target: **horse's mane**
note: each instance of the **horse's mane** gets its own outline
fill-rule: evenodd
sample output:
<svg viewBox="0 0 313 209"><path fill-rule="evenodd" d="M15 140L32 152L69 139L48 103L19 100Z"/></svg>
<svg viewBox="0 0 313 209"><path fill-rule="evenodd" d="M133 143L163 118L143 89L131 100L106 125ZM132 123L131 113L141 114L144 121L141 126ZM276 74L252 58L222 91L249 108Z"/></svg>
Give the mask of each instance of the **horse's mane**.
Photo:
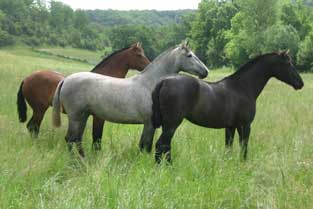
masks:
<svg viewBox="0 0 313 209"><path fill-rule="evenodd" d="M247 71L261 59L266 57L269 56L278 55L280 54L276 52L272 52L272 53L263 54L255 57L251 59L246 63L239 67L239 69L234 73L227 77L228 78L236 77L239 76Z"/></svg>
<svg viewBox="0 0 313 209"><path fill-rule="evenodd" d="M118 50L105 57L102 61L97 64L91 71L92 72L102 65L108 62L109 59L115 55L121 52L130 48L131 46L127 47L126 47Z"/></svg>
<svg viewBox="0 0 313 209"><path fill-rule="evenodd" d="M162 58L175 48L177 48L177 46L173 47L172 47L167 50L163 52L152 61L144 70L139 73L141 74L145 72L151 68L151 66Z"/></svg>

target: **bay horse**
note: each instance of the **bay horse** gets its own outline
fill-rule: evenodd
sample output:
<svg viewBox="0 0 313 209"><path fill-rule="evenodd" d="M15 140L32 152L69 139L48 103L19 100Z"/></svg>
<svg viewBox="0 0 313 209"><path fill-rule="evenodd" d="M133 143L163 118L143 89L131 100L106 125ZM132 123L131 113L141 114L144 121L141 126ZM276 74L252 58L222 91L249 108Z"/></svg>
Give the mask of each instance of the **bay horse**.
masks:
<svg viewBox="0 0 313 209"><path fill-rule="evenodd" d="M68 144L68 147L71 152L74 143L76 144L79 153L83 158L84 154L81 144L83 132L89 115L94 115L101 119L116 123L131 124L144 124L144 128L141 137L139 146L141 150L145 149L149 152L151 151L153 138L155 130L152 125L150 118L152 114L152 100L151 95L154 88L158 81L164 76L172 74L176 74L181 71L187 72L203 78L208 75L208 69L195 55L188 47L187 43L183 43L177 47L172 48L164 52L155 59L151 64L146 67L144 71L133 77L122 79L105 76L100 76L96 74L85 72L72 74L59 83L53 101L53 123L56 127L60 126L60 113L61 105L65 108L69 121L67 133L65 139Z"/></svg>
<svg viewBox="0 0 313 209"><path fill-rule="evenodd" d="M162 133L156 144L155 159L159 164L163 153L167 161L171 162L171 140L177 128L182 122L184 118L197 125L209 128L225 128L225 133L226 147L231 149L234 136L236 128L239 135L239 140L241 148L241 157L247 159L248 143L250 132L250 126L254 118L256 111L256 101L269 79L273 77L291 86L296 90L301 89L304 85L303 81L293 65L290 57L287 52L280 52L261 55L251 60L231 75L217 82L207 82L193 78L189 76L180 75L168 77L159 82L153 92L153 110L152 121L154 129L162 126Z"/></svg>
<svg viewBox="0 0 313 209"><path fill-rule="evenodd" d="M27 107L25 99L33 110L33 115L27 124L27 128L33 137L37 137L42 120L46 111L52 104L52 100L57 86L60 81L64 79L64 75L53 71L44 70L32 73L22 81L17 96L17 103L19 118L20 122L25 122L27 118L26 114L27 112ZM144 51L140 43L136 43L128 47L118 50L105 58L91 70L91 72L104 75L121 78L125 77L129 69L136 69L141 71L151 62L144 56ZM93 119L93 149L100 150L99 143L102 137L104 122L105 121L95 117Z"/></svg>

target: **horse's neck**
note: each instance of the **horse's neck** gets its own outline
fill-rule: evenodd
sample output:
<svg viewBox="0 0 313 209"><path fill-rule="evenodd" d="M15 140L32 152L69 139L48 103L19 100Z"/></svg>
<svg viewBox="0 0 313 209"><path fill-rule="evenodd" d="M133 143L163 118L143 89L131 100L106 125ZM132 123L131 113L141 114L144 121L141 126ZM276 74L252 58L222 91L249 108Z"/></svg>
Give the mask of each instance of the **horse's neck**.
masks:
<svg viewBox="0 0 313 209"><path fill-rule="evenodd" d="M269 69L267 65L266 64L262 65L261 66L256 64L250 68L252 68L253 69L249 69L244 72L238 76L234 79L236 87L237 86L241 86L240 90L246 91L249 96L256 99L260 94L264 88L270 78L269 74L267 73Z"/></svg>
<svg viewBox="0 0 313 209"><path fill-rule="evenodd" d="M92 72L100 74L114 77L123 78L125 77L127 73L129 68L128 66L119 54L118 54L108 59L110 60L105 61L105 63L101 64L95 69Z"/></svg>
<svg viewBox="0 0 313 209"><path fill-rule="evenodd" d="M157 61L150 64L146 70L137 76L138 82L144 83L147 87L149 87L154 88L154 87L160 80L164 76L172 74L177 73L176 70L177 71L175 67L175 60L168 56L164 56L163 59L157 60Z"/></svg>

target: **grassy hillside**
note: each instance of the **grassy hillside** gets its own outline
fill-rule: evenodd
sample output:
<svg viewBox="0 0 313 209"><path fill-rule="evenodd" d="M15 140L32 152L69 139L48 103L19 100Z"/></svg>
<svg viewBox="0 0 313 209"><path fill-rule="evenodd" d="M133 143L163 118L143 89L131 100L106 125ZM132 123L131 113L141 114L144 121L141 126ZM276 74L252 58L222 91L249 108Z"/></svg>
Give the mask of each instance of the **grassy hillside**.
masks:
<svg viewBox="0 0 313 209"><path fill-rule="evenodd" d="M247 208L311 209L313 200L313 151L312 147L313 131L313 74L303 74L305 85L304 89L298 92L274 79L270 81L258 101L256 118L253 124L247 162L240 162L237 135L233 153L224 155L224 131L202 128L185 121L178 130L173 140L173 166L155 165L153 155L140 153L137 146L143 125L125 125L106 123L103 141L103 150L98 154L91 152L91 129L89 123L84 135L84 145L86 153L86 159L82 161L71 157L67 151L64 139L67 126L66 118L63 114L63 126L59 129L51 129L51 110L46 114L38 140L30 138L25 125L19 123L16 108L16 93L23 78L32 72L41 69L55 69L65 74L92 69L91 65L35 52L22 48L0 50L0 163L0 208L51 208L55 209L100 208L218 208L232 209ZM211 72L209 80L217 80L230 73L229 69ZM29 109L28 118L32 114Z"/></svg>
<svg viewBox="0 0 313 209"><path fill-rule="evenodd" d="M57 47L53 48L49 47L50 48L42 48L36 49L36 51L44 53L61 57L75 60L80 61L86 62L91 64L95 64L102 60L103 53L102 53L99 51L92 51L80 49L69 47L64 47L66 48L61 47Z"/></svg>

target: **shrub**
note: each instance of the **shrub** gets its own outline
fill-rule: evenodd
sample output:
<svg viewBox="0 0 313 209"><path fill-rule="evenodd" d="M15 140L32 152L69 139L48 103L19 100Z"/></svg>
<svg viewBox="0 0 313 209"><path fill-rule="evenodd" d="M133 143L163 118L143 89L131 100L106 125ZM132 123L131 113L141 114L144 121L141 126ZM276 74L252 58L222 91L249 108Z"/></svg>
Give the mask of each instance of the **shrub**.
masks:
<svg viewBox="0 0 313 209"><path fill-rule="evenodd" d="M263 50L265 53L274 51L285 50L289 49L291 53L292 57L296 57L300 40L297 30L292 26L290 25L284 25L276 24L267 29L264 35L264 48Z"/></svg>
<svg viewBox="0 0 313 209"><path fill-rule="evenodd" d="M310 33L310 34L306 36L304 40L300 43L299 50L297 54L297 65L298 65L300 70L307 71L313 71L313 32Z"/></svg>

